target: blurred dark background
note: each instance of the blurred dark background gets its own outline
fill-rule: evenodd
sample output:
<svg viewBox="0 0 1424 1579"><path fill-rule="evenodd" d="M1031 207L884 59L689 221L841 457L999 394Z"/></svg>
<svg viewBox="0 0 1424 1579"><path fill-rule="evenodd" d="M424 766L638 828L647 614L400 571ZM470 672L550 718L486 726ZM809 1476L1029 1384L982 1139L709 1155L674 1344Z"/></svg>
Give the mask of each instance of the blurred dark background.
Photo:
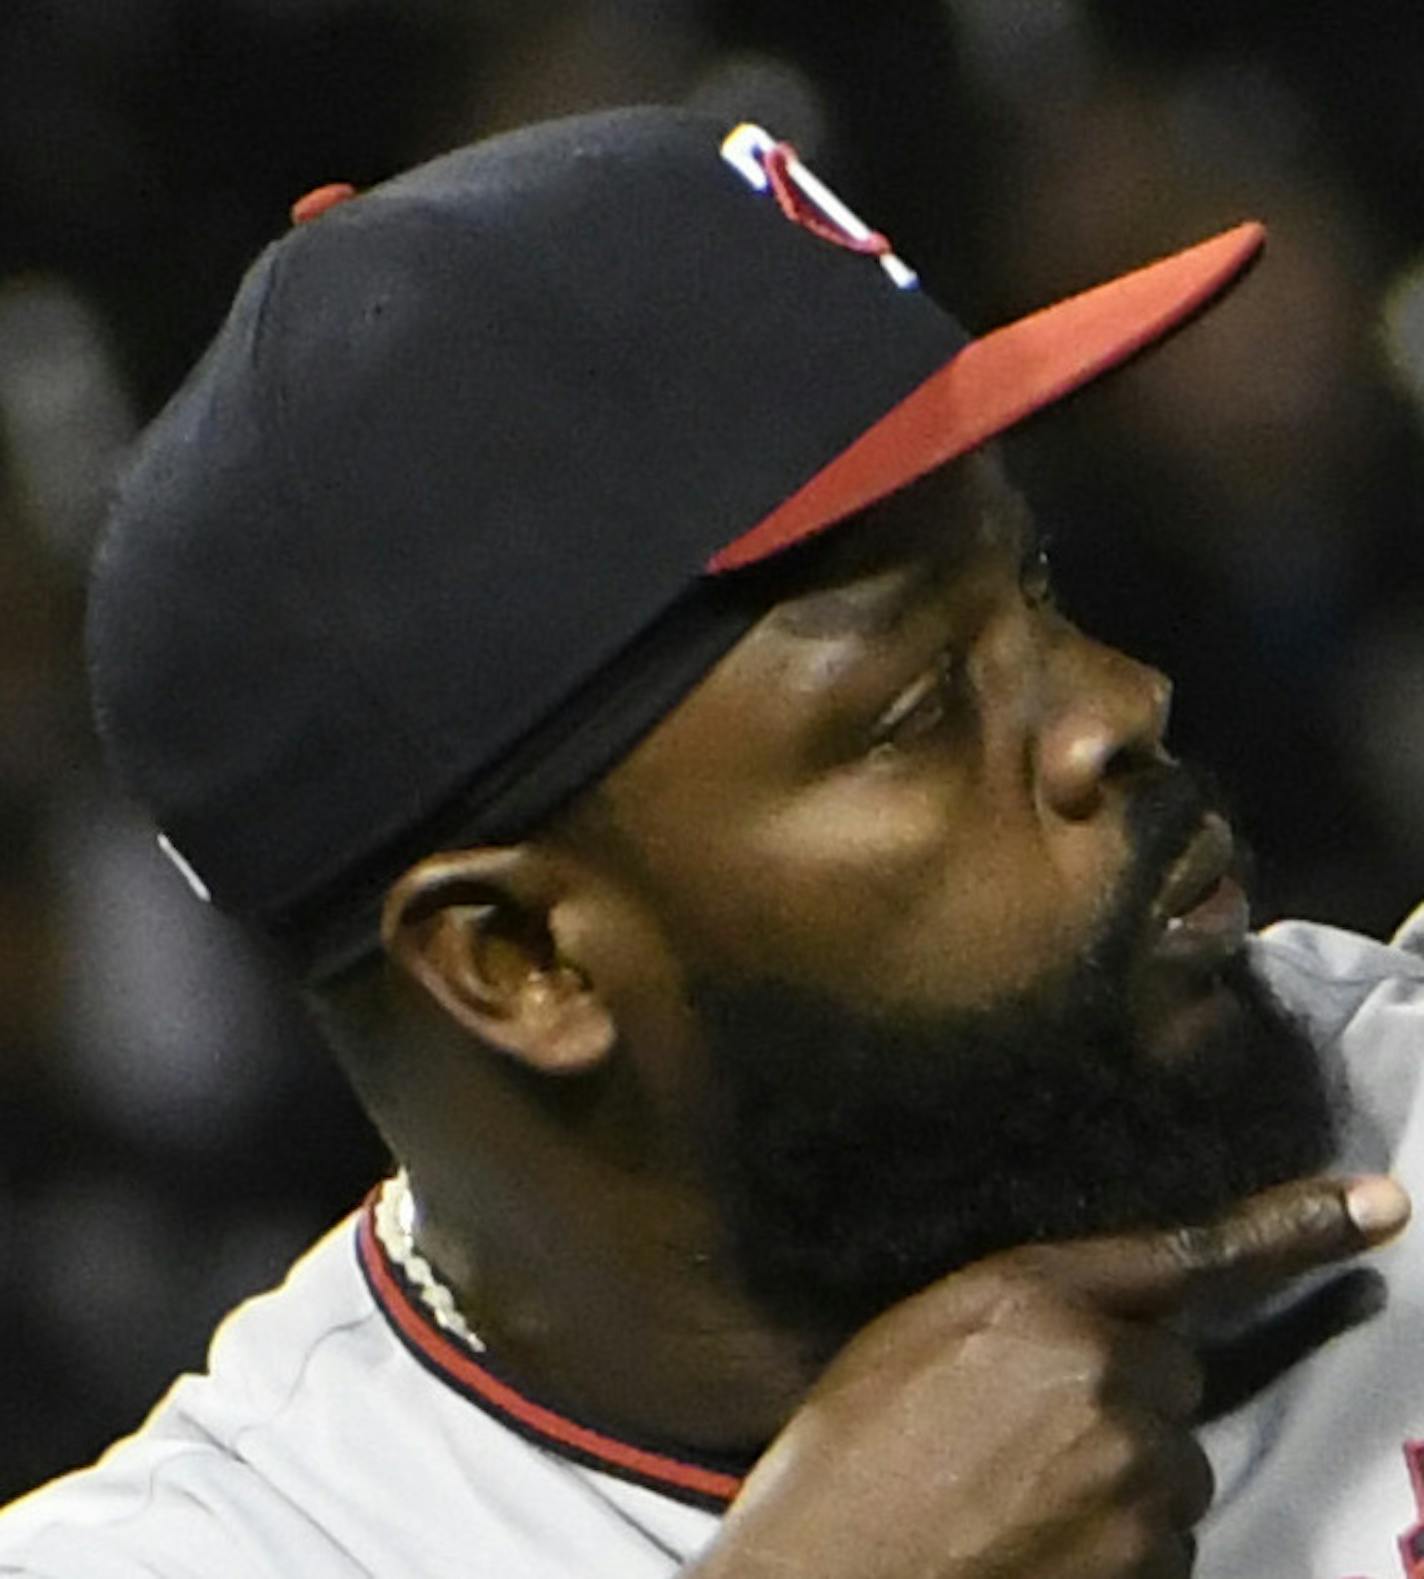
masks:
<svg viewBox="0 0 1424 1579"><path fill-rule="evenodd" d="M1388 934L1413 904L1424 873L1424 572L1419 439L1424 376L1424 9L1408 0L1311 7L1258 0L589 0L4 0L0 29L0 1500L85 1459L140 1418L176 1370L199 1364L213 1322L358 1200L384 1165L380 1151L288 997L225 924L197 908L152 847L152 831L105 791L88 732L78 638L85 564L114 462L214 331L242 270L305 189L335 178L365 184L457 141L559 111L633 100L692 101L760 121L792 139L973 327L989 325L1254 214L1273 228L1268 261L1232 300L1179 341L1015 438L1010 453L1055 532L1072 610L1177 677L1176 744L1217 766L1260 856L1260 919L1293 912Z"/></svg>

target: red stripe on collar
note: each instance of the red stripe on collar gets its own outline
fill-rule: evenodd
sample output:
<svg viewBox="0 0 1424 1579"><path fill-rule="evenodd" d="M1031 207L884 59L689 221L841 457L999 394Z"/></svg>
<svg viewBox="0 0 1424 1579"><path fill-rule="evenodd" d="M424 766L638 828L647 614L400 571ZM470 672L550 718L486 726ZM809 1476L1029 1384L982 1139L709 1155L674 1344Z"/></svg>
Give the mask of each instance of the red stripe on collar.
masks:
<svg viewBox="0 0 1424 1579"><path fill-rule="evenodd" d="M357 1259L375 1301L404 1344L427 1369L522 1436L585 1465L643 1485L701 1507L722 1511L741 1487L741 1476L619 1439L570 1419L528 1398L436 1325L385 1252L374 1226L375 1193L361 1211L357 1235Z"/></svg>

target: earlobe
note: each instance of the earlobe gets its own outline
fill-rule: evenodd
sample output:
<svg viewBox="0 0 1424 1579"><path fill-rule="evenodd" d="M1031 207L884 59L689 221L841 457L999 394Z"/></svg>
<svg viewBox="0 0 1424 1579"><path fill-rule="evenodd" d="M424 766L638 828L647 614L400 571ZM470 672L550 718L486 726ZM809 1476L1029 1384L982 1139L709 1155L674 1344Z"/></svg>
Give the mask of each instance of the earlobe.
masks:
<svg viewBox="0 0 1424 1579"><path fill-rule="evenodd" d="M409 869L389 890L382 914L382 940L389 958L464 1033L543 1074L572 1075L592 1070L609 1058L617 1033L608 1008L578 965L561 957L549 919L554 895L538 852L520 847L438 852Z"/></svg>

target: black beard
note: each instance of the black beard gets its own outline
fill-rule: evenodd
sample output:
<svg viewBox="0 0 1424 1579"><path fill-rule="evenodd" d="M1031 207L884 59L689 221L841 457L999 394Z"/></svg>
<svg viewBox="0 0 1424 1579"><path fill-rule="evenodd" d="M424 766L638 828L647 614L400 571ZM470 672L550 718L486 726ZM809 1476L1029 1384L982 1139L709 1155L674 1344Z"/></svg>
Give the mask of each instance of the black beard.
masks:
<svg viewBox="0 0 1424 1579"><path fill-rule="evenodd" d="M1320 1169L1334 1151L1335 1125L1331 1096L1312 1045L1241 955L1217 973L1236 1003L1196 1045L1167 1059L1152 1053L1129 1007L1129 973L1139 960L1145 916L1166 868L1196 832L1211 801L1197 778L1174 770L1140 795L1129 818L1134 860L1096 940L1067 973L989 1009L933 1020L852 1013L840 1002L781 982L699 982L691 995L707 1032L715 1087L706 1148L739 1271L749 1291L773 1320L834 1339L959 1266L1019 1244L1205 1221L1257 1189Z"/></svg>

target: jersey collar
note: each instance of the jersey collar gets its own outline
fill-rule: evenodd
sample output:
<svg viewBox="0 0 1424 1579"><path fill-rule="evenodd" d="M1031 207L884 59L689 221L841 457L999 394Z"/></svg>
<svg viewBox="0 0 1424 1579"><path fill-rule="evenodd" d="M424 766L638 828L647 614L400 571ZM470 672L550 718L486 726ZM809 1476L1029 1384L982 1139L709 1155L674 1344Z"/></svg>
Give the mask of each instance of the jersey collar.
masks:
<svg viewBox="0 0 1424 1579"><path fill-rule="evenodd" d="M400 1341L427 1371L517 1434L571 1461L647 1487L694 1506L721 1512L738 1493L746 1466L720 1463L676 1449L612 1434L543 1405L516 1386L485 1353L476 1357L470 1349L435 1324L402 1270L387 1253L375 1229L376 1191L360 1212L356 1240L358 1263L376 1304Z"/></svg>

